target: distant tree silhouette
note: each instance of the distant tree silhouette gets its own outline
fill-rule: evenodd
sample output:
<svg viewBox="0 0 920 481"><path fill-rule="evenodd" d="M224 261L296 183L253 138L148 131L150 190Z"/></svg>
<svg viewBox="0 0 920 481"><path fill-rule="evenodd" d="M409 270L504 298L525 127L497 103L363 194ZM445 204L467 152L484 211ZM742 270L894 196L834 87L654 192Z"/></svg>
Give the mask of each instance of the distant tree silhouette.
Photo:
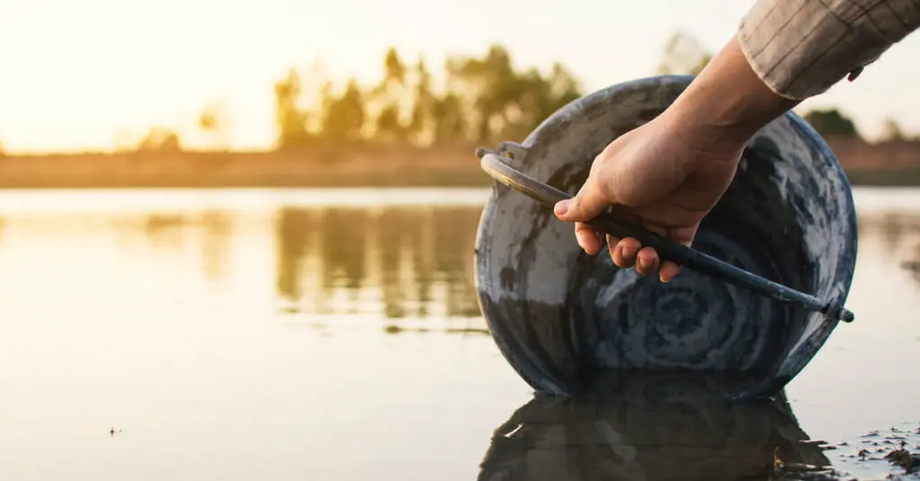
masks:
<svg viewBox="0 0 920 481"><path fill-rule="evenodd" d="M469 99L468 106L472 127L469 138L478 142L487 142L499 139L520 140L556 110L581 95L578 80L560 64L555 65L547 79L535 67L521 73L514 69L509 51L499 45L492 45L483 58L453 58L448 61L447 70L458 100Z"/></svg>
<svg viewBox="0 0 920 481"><path fill-rule="evenodd" d="M136 150L143 152L156 152L160 153L169 152L177 152L182 150L182 145L179 135L173 130L168 128L156 126L151 128L141 139L137 145Z"/></svg>
<svg viewBox="0 0 920 481"><path fill-rule="evenodd" d="M824 109L812 110L801 117L806 121L822 136L826 138L859 138L860 136L854 123L851 119L845 116L837 109Z"/></svg>
<svg viewBox="0 0 920 481"><path fill-rule="evenodd" d="M321 135L328 140L337 141L354 141L362 139L362 132L366 118L365 111L364 96L355 79L350 79L345 90L340 96L326 96L323 103Z"/></svg>
<svg viewBox="0 0 920 481"><path fill-rule="evenodd" d="M471 100L472 113L470 117L473 124L472 138L478 142L486 142L501 135L500 131L507 130L516 102L522 94L522 86L513 69L509 52L501 45L492 45L484 58L459 58L449 59L447 67L448 75L454 78L453 84L459 88L461 96Z"/></svg>
<svg viewBox="0 0 920 481"><path fill-rule="evenodd" d="M317 142L353 142L365 140L410 143L420 145L462 141L486 144L501 140L521 140L558 109L583 95L581 83L563 64L555 63L547 73L533 67L516 68L509 51L501 44L492 44L481 56L455 55L446 59L440 76L434 75L422 57L413 65L405 63L395 46L388 48L381 63L383 70L381 78L365 90L353 77L343 86L325 78L318 63L305 75L292 68L274 83L274 107L277 147L301 146ZM662 58L656 70L657 74L697 74L712 60L712 54L692 35L678 30L664 42ZM860 137L854 122L836 109L813 110L802 116L824 137ZM207 105L198 120L198 127L211 136L215 144L221 144L229 120L217 104ZM175 131L158 127L150 130L137 144L139 150L166 150L183 148ZM899 139L905 136L895 121L886 122L885 139ZM443 80L443 86L434 86L436 76Z"/></svg>
<svg viewBox="0 0 920 481"><path fill-rule="evenodd" d="M435 107L438 99L432 90L430 74L423 58L419 58L414 68L416 80L413 93L411 116L409 123L406 129L407 133L415 143L425 144L434 140L433 130L435 130L436 116Z"/></svg>
<svg viewBox="0 0 920 481"><path fill-rule="evenodd" d="M441 143L460 140L464 140L468 138L467 133L469 128L469 124L466 115L467 108L465 103L459 95L451 92L441 97L434 97L431 110L433 123L432 130L433 130L432 141L436 143Z"/></svg>
<svg viewBox="0 0 920 481"><path fill-rule="evenodd" d="M211 137L212 148L225 149L228 147L227 142L227 136L229 128L229 116L221 105L217 103L210 103L204 107L198 118L198 128L207 134Z"/></svg>
<svg viewBox="0 0 920 481"><path fill-rule="evenodd" d="M460 141L491 143L498 140L520 140L561 107L583 95L580 81L561 64L557 63L547 73L532 67L516 68L508 50L503 45L493 44L481 56L457 55L449 57L443 66L443 87L435 88L432 73L422 57L413 65L407 64L395 47L388 48L381 63L383 70L380 80L364 91L353 78L344 89L332 82L304 90L303 78L293 69L275 84L276 111L279 146L302 144L313 140L347 142L370 138L377 141L407 142L419 145ZM698 40L685 32L675 32L665 41L663 57L656 71L660 74L698 74L713 57ZM828 135L856 135L855 128L848 119L825 112L812 113L811 121ZM316 112L303 107L302 95L318 94L320 98Z"/></svg>
<svg viewBox="0 0 920 481"><path fill-rule="evenodd" d="M328 81L320 90L319 112L313 114L302 106L303 78L293 69L275 85L276 110L279 146L303 144L314 138L333 142L355 141L369 136L376 140L423 144L462 141L492 142L499 139L520 140L556 110L581 95L579 81L559 63L545 75L534 67L519 71L514 68L509 52L502 45L492 45L482 57L454 56L445 61L444 72L445 87L437 92L432 84L433 75L421 57L414 66L406 66L395 47L389 48L383 60L383 75L380 81L365 91L352 79L342 94L335 96L336 85ZM316 130L309 129L311 115L319 120Z"/></svg>
<svg viewBox="0 0 920 481"><path fill-rule="evenodd" d="M385 74L380 84L373 89L368 97L368 103L375 102L379 105L375 123L374 136L381 140L405 141L409 131L408 127L403 119L403 106L407 100L407 68L401 60L395 47L390 47L387 52L384 61Z"/></svg>
<svg viewBox="0 0 920 481"><path fill-rule="evenodd" d="M520 137L537 127L544 120L560 108L583 95L578 80L560 64L555 63L548 77L544 77L535 69L531 69L522 76L523 86L523 93L519 102L523 118L520 123L518 132L513 133L516 137Z"/></svg>
<svg viewBox="0 0 920 481"><path fill-rule="evenodd" d="M308 116L307 112L301 109L299 105L301 93L301 81L300 76L296 70L290 69L284 78L277 82L274 87L275 99L275 115L278 132L277 142L279 146L293 146L304 145L310 141L310 135L307 129Z"/></svg>
<svg viewBox="0 0 920 481"><path fill-rule="evenodd" d="M884 121L883 126L882 141L889 142L907 140L907 137L897 121L891 118L888 118Z"/></svg>

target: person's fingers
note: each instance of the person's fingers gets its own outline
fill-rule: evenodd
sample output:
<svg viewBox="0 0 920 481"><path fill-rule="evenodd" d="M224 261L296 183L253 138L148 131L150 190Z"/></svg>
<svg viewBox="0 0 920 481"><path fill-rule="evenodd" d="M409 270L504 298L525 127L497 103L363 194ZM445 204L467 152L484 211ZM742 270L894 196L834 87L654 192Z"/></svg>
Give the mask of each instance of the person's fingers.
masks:
<svg viewBox="0 0 920 481"><path fill-rule="evenodd" d="M669 261L662 261L661 266L659 270L659 279L663 282L668 282L678 275L681 270L681 266L673 262Z"/></svg>
<svg viewBox="0 0 920 481"><path fill-rule="evenodd" d="M579 222L575 224L575 234L578 244L584 251L590 255L595 255L602 249L603 245L602 236L595 228L588 224Z"/></svg>
<svg viewBox="0 0 920 481"><path fill-rule="evenodd" d="M636 256L636 267L638 274L647 275L657 271L660 263L657 251L651 247L643 247L638 252Z"/></svg>
<svg viewBox="0 0 920 481"><path fill-rule="evenodd" d="M554 213L560 220L572 222L583 222L588 221L601 213L610 206L610 202L605 196L600 187L596 177L590 177L584 185L574 197L558 202L554 207Z"/></svg>
<svg viewBox="0 0 920 481"><path fill-rule="evenodd" d="M634 238L624 238L619 241L614 251L613 261L618 267L625 268L630 268L634 266L636 261L636 256L642 246L638 240Z"/></svg>
<svg viewBox="0 0 920 481"><path fill-rule="evenodd" d="M669 228L668 237L688 247L692 246L692 242L698 228L698 224L693 226L676 228ZM669 261L663 261L659 270L659 277L662 282L668 282L678 275L682 268L676 263Z"/></svg>
<svg viewBox="0 0 920 481"><path fill-rule="evenodd" d="M616 262L615 258L615 254L618 248L618 244L620 239L608 234L606 234L607 245L608 251L610 255L612 260L614 260L614 264Z"/></svg>

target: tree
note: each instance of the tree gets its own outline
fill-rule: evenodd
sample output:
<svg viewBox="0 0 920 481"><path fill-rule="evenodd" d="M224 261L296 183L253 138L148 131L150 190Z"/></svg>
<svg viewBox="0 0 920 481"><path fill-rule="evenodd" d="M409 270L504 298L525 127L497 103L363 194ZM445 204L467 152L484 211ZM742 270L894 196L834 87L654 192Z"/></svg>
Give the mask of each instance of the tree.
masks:
<svg viewBox="0 0 920 481"><path fill-rule="evenodd" d="M884 122L883 127L882 141L886 142L901 141L906 140L906 136L897 121L891 118L887 118Z"/></svg>
<svg viewBox="0 0 920 481"><path fill-rule="evenodd" d="M378 139L400 141L405 141L408 133L408 128L403 119L403 108L407 95L406 89L407 85L407 69L400 58L395 47L390 47L387 51L384 61L385 74L380 84L372 90L369 100L374 101L378 104L375 126L375 135Z"/></svg>
<svg viewBox="0 0 920 481"><path fill-rule="evenodd" d="M321 134L328 140L337 141L356 141L362 137L362 132L366 117L364 107L364 97L355 79L350 79L345 90L341 96L328 96L325 100L323 108L323 117Z"/></svg>
<svg viewBox="0 0 920 481"><path fill-rule="evenodd" d="M173 130L168 128L157 126L150 128L143 138L137 143L136 151L161 153L172 152L177 152L182 150L181 141L179 135Z"/></svg>
<svg viewBox="0 0 920 481"><path fill-rule="evenodd" d="M555 111L581 95L580 83L562 64L555 64L546 74L535 68L516 70L507 49L497 44L489 47L483 56L457 56L449 58L444 65L445 85L436 89L423 57L412 67L405 64L394 46L388 49L382 63L383 77L369 90L363 91L353 78L341 94L334 83L327 81L320 87L305 88L300 76L293 70L275 85L276 111L280 145L299 144L313 138L334 141L358 140L369 134L379 140L420 144L466 140L489 142L497 140L520 140ZM318 113L304 108L303 96L319 94Z"/></svg>
<svg viewBox="0 0 920 481"><path fill-rule="evenodd" d="M212 148L225 149L228 147L229 117L222 105L217 103L212 102L204 107L198 118L198 127L204 132L211 137Z"/></svg>
<svg viewBox="0 0 920 481"><path fill-rule="evenodd" d="M434 108L438 97L432 92L431 77L423 58L420 57L414 68L416 80L414 88L410 121L406 128L407 133L418 144L433 141Z"/></svg>
<svg viewBox="0 0 920 481"><path fill-rule="evenodd" d="M431 114L433 126L432 127L432 143L441 143L465 139L468 127L465 113L466 109L463 101L457 93L448 92L444 96L433 98Z"/></svg>
<svg viewBox="0 0 920 481"><path fill-rule="evenodd" d="M549 116L570 102L577 99L582 95L578 80L560 64L555 63L548 77L543 77L537 69L532 69L521 77L522 85L522 94L519 104L523 115L513 131L508 133L513 137L521 138L534 129Z"/></svg>
<svg viewBox="0 0 920 481"><path fill-rule="evenodd" d="M275 114L278 133L277 144L282 147L303 145L311 140L307 127L308 115L300 109L299 102L302 90L300 76L296 70L290 69L285 77L274 85L275 95Z"/></svg>
<svg viewBox="0 0 920 481"><path fill-rule="evenodd" d="M458 58L449 60L447 70L461 90L458 94L472 100L474 141L487 142L500 137L500 131L505 129L510 120L511 108L518 103L522 92L522 83L514 71L509 52L501 45L492 45L483 59L469 58Z"/></svg>
<svg viewBox="0 0 920 481"><path fill-rule="evenodd" d="M845 116L837 109L813 110L803 115L803 119L809 123L820 135L826 138L859 138L860 136L853 121L849 118Z"/></svg>
<svg viewBox="0 0 920 481"><path fill-rule="evenodd" d="M659 75L682 74L698 75L702 70L712 59L712 54L706 50L698 40L685 32L677 32L669 36L664 45L664 56L657 70Z"/></svg>
<svg viewBox="0 0 920 481"><path fill-rule="evenodd" d="M470 118L473 125L473 139L479 142L486 142L501 139L521 139L557 110L569 102L581 96L579 81L559 63L555 64L548 76L544 76L537 68L531 68L519 73L513 66L510 54L504 47L493 45L483 58L453 58L446 66L453 90L458 96L457 100L464 98L469 99Z"/></svg>

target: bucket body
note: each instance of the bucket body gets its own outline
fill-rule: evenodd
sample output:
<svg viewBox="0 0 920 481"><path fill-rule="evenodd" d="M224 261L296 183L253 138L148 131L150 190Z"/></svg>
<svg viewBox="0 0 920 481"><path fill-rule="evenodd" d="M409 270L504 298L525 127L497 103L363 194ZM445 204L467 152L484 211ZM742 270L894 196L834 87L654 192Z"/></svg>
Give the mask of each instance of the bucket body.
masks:
<svg viewBox="0 0 920 481"><path fill-rule="evenodd" d="M575 242L573 224L557 220L551 211L524 195L496 182L482 214L476 240L476 281L480 307L499 350L527 383L540 392L572 396L605 371L637 370L668 371L684 370L735 373L750 379L751 387L744 395L756 397L776 393L813 358L837 324L836 319L779 302L705 276L685 267L674 280L662 284L656 276L641 276L633 269L618 269L606 252L590 257ZM749 142L731 186L701 225L692 248L771 280L824 299L845 302L853 276L857 246L857 224L851 190L843 170L822 138L792 111L768 124ZM593 160L613 139L651 120L669 106L693 78L688 76L660 76L614 85L578 99L551 115L520 144L503 143L497 150L512 158L516 170L574 195L586 179Z"/></svg>

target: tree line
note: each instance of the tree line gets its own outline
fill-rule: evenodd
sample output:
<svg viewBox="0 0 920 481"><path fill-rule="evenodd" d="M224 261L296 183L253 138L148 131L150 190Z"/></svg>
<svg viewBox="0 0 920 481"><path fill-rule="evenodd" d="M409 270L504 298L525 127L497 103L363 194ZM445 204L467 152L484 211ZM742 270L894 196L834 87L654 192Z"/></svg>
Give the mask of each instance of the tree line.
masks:
<svg viewBox="0 0 920 481"><path fill-rule="evenodd" d="M316 88L315 79L304 79L304 75L292 69L274 85L278 147L300 146L320 142L354 142L367 140L425 145L470 140L469 141L488 142L501 138L522 138L553 112L583 94L579 79L558 62L547 73L533 67L521 69L515 66L510 53L503 45L493 45L482 56L454 56L447 59L440 76L433 75L423 57L410 62L391 46L380 65L383 72L379 82L364 88L355 79L349 79L343 87L326 80ZM313 80L314 92L304 87Z"/></svg>
<svg viewBox="0 0 920 481"><path fill-rule="evenodd" d="M381 78L373 84L363 87L354 77L340 84L325 78L321 68L316 65L306 73L292 68L274 84L276 147L283 148L325 143L343 143L367 141L429 145L466 141L489 144L502 140L521 140L551 114L569 102L585 94L582 81L558 61L546 73L535 67L517 67L508 49L495 43L480 56L458 55L448 57L441 67L440 75L435 76L423 57L410 61L394 47L389 48L381 62ZM666 40L656 74L698 74L714 56L696 38L683 32L675 32ZM853 120L837 109L818 109L802 115L825 138L862 138ZM894 120L887 120L883 140L903 140L908 138ZM203 115L202 128L209 126L215 131L220 117L212 112Z"/></svg>
<svg viewBox="0 0 920 481"><path fill-rule="evenodd" d="M456 55L448 57L437 76L423 58L409 60L394 47L388 49L380 64L382 73L377 82L363 86L354 77L340 83L328 79L318 64L304 72L292 68L276 81L273 87L277 149L326 143L379 142L407 143L421 146L468 141L488 145L500 140L521 140L551 114L569 102L585 94L581 80L560 63L555 63L546 72L534 67L517 67L506 47L495 43L480 55ZM657 74L697 74L713 57L694 37L677 31L666 40ZM854 122L837 108L806 112L802 117L826 138L862 138ZM155 125L141 137L121 146L125 150L161 152L183 150L182 141L177 130ZM197 128L210 137L215 148L227 145L228 118L219 105L209 105L200 113ZM887 120L883 140L905 140L909 138L895 121Z"/></svg>
<svg viewBox="0 0 920 481"><path fill-rule="evenodd" d="M555 111L584 94L582 81L560 63L554 63L547 73L533 67L517 68L510 53L503 45L494 44L480 56L450 56L441 68L440 85L435 85L434 76L423 58L410 63L393 47L389 48L381 62L382 76L376 84L363 88L352 78L340 87L330 81L316 82L322 73L315 71L305 76L293 68L274 85L278 148L325 142L353 142L366 140L424 145L468 141L486 144L502 140L521 140ZM694 38L678 32L668 39L658 73L698 73L712 57Z"/></svg>

